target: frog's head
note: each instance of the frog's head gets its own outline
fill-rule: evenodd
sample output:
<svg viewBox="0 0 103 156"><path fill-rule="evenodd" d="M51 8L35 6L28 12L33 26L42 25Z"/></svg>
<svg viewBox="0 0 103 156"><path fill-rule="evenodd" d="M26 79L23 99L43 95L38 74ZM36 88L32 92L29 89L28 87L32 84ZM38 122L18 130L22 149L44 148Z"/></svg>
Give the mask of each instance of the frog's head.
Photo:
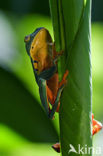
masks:
<svg viewBox="0 0 103 156"><path fill-rule="evenodd" d="M26 50L28 54L29 56L30 54L31 45L33 41L36 36L40 31L40 30L45 28L41 27L39 28L38 28L31 34L24 37L24 41L26 46Z"/></svg>

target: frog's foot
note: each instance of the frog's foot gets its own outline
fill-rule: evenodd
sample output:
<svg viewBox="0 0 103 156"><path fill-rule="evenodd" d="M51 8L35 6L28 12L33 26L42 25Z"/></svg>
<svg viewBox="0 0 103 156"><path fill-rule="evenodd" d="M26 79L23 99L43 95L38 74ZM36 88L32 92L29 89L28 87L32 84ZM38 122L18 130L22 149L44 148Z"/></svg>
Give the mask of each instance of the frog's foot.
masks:
<svg viewBox="0 0 103 156"><path fill-rule="evenodd" d="M94 119L94 115L92 113L92 135L93 135L100 131L103 127L103 125L101 123Z"/></svg>
<svg viewBox="0 0 103 156"><path fill-rule="evenodd" d="M52 146L52 147L56 152L60 153L60 143L57 143Z"/></svg>
<svg viewBox="0 0 103 156"><path fill-rule="evenodd" d="M67 80L66 79L69 73L69 71L67 69L66 72L65 72L61 81L60 83L59 81L59 89L63 84L64 86L67 82Z"/></svg>

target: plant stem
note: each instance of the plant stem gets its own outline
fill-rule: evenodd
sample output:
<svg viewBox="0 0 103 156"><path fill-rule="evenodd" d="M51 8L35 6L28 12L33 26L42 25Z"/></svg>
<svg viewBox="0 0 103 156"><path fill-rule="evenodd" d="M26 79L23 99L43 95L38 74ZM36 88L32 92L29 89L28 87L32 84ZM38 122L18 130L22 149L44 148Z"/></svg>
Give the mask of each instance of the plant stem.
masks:
<svg viewBox="0 0 103 156"><path fill-rule="evenodd" d="M78 151L78 145L85 148L86 146L91 148L92 144L91 129L91 98L92 94L91 75L91 34L91 29L90 31L91 25L91 0L50 0L50 4L53 24L54 34L56 46L57 51L62 50L64 50L64 54L60 60L59 72L62 76L65 71L65 70L69 70L69 72L68 81L66 87L64 89L61 100L60 113L60 134L61 148L62 154L63 156L67 156L70 148L70 144ZM92 150L90 153L86 153L83 150L84 154L82 152L78 155L92 155ZM74 153L70 153L71 156L77 155Z"/></svg>

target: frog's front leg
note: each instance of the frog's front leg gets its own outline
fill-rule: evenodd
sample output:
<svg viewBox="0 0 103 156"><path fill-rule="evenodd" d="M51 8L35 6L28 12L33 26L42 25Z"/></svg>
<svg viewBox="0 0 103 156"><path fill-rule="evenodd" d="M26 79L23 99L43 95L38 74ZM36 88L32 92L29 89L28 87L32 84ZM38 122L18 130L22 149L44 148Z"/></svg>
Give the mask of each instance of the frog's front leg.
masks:
<svg viewBox="0 0 103 156"><path fill-rule="evenodd" d="M69 71L67 69L63 76L62 80L60 81L58 85L59 85L59 89L63 84L66 84L67 80L66 79L69 73Z"/></svg>

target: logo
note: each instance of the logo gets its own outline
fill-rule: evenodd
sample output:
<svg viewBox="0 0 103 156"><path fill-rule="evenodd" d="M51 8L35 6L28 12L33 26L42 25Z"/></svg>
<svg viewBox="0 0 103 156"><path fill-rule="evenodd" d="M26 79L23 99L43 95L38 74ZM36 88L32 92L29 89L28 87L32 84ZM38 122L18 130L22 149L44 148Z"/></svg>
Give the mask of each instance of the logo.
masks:
<svg viewBox="0 0 103 156"><path fill-rule="evenodd" d="M96 148L92 147L88 147L86 144L83 148L79 143L76 150L75 148L72 144L68 145L70 146L68 153L68 155L71 153L75 153L79 155L82 154L83 155L88 154L88 155L92 153L95 154L99 155L103 153L103 146L101 147L94 147Z"/></svg>
<svg viewBox="0 0 103 156"><path fill-rule="evenodd" d="M71 143L70 146L70 151L69 149L68 154L72 152L74 153L78 153L75 149Z"/></svg>

